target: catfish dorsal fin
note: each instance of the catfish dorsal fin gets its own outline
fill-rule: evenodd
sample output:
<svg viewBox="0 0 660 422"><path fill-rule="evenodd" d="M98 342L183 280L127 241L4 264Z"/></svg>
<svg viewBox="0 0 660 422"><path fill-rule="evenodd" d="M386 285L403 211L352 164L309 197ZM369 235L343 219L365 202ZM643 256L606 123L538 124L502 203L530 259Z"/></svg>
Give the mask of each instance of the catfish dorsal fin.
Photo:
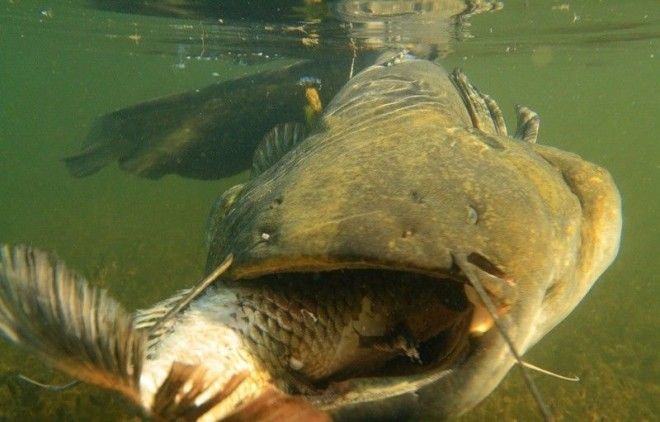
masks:
<svg viewBox="0 0 660 422"><path fill-rule="evenodd" d="M475 87L470 82L462 70L457 68L449 75L450 79L454 84L465 105L467 111L472 121L473 126L486 133L492 134L507 135L507 130L503 115L501 110L493 98L487 95L482 93Z"/></svg>
<svg viewBox="0 0 660 422"><path fill-rule="evenodd" d="M264 172L282 158L288 152L294 148L305 138L306 134L305 126L299 123L294 123L291 122L277 125L266 134L258 146L254 154L251 173L251 177L253 178Z"/></svg>
<svg viewBox="0 0 660 422"><path fill-rule="evenodd" d="M540 123L540 118L537 113L525 106L518 105L516 106L517 120L517 126L516 133L514 137L528 143L536 143L538 135Z"/></svg>
<svg viewBox="0 0 660 422"><path fill-rule="evenodd" d="M51 365L80 380L120 392L134 401L139 402L139 381L143 362L144 334L134 328L131 316L114 300L101 290L89 285L82 277L70 271L60 262L49 257L47 253L24 246L13 247L1 246L0 251L0 333L9 340L34 352Z"/></svg>

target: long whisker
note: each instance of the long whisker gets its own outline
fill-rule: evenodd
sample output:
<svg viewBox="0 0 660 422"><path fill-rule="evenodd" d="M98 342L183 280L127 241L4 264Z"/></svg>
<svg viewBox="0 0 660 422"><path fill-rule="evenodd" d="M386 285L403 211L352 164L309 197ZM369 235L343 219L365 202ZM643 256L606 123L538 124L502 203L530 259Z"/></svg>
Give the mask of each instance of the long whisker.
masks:
<svg viewBox="0 0 660 422"><path fill-rule="evenodd" d="M49 391L58 392L64 391L74 387L82 382L78 380L74 380L68 383L60 385L44 384L30 378L21 374L18 374L17 377L24 382L28 383Z"/></svg>
<svg viewBox="0 0 660 422"><path fill-rule="evenodd" d="M521 361L522 365L529 369L551 376L563 380L573 382L579 382L580 378L577 376L570 376L572 377L562 375L548 370L537 366L525 361Z"/></svg>
<svg viewBox="0 0 660 422"><path fill-rule="evenodd" d="M227 270L233 261L233 255L229 254L221 264L210 274L196 286L190 290L190 292L175 306L164 315L160 321L150 328L150 332L155 332L167 322L171 318L177 314L186 307L210 285Z"/></svg>
<svg viewBox="0 0 660 422"><path fill-rule="evenodd" d="M472 284L493 320L499 332L505 341L518 364L521 370L524 379L533 396L542 415L546 422L555 421L553 416L528 372L525 365L515 347L502 322L499 318L495 306L477 277L471 277L470 281Z"/></svg>

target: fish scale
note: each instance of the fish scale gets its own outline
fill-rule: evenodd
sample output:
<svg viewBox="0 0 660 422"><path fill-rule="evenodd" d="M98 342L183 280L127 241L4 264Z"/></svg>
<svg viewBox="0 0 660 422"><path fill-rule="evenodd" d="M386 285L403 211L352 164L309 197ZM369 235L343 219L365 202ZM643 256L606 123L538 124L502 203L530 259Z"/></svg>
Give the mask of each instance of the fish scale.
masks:
<svg viewBox="0 0 660 422"><path fill-rule="evenodd" d="M340 272L325 274L322 281L307 280L308 275L292 275L286 280L273 279L238 283L228 286L237 296L240 304L230 325L243 334L264 364L276 373L301 376L313 383L322 383L341 374L374 372L402 354L400 350L376 350L372 347L360 346L360 336L385 337L403 323L417 341L426 340L452 325L466 311L467 305L454 311L440 299L447 293L446 283L455 282L425 279L421 276L399 275L399 278L412 278L403 283L387 279L385 274L372 273L351 280ZM412 302L417 313L408 312ZM291 362L303 364L299 369Z"/></svg>

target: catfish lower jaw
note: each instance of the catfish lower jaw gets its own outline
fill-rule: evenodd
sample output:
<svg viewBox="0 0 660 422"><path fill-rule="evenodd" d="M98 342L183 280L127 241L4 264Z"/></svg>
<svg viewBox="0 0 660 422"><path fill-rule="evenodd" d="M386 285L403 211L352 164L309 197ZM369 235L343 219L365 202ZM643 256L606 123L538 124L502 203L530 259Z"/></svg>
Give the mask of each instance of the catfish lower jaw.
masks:
<svg viewBox="0 0 660 422"><path fill-rule="evenodd" d="M222 286L233 291L238 299L237 310L229 324L246 338L254 352L280 381L280 388L290 392L318 391L351 379L367 377L392 377L423 373L460 365L470 354L478 339L470 338L475 306L466 294L464 281L460 277L434 276L417 272L377 268L332 269L328 271L278 272L261 275L257 278L225 281Z"/></svg>

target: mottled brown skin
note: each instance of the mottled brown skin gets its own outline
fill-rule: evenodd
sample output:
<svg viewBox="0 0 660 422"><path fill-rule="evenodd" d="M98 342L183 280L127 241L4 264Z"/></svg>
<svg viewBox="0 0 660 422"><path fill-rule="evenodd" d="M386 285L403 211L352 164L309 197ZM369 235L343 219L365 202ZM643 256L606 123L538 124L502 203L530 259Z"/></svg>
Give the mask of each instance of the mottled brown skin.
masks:
<svg viewBox="0 0 660 422"><path fill-rule="evenodd" d="M508 331L520 353L524 353L575 307L617 253L620 231L620 199L608 172L572 154L499 135L491 128L476 128L456 85L442 68L428 61L406 59L383 61L357 75L339 92L322 117L320 129L270 168L247 184L215 219L207 267L210 272L230 252L236 259L225 280L233 282L278 272L371 268L408 271L470 283L478 279L500 305L506 306ZM406 377L385 377L349 380L342 383L343 394L313 399L337 417L377 414L437 417L459 414L471 408L493 390L514 363L495 329L481 336L466 360L457 362L448 373L438 368Z"/></svg>

